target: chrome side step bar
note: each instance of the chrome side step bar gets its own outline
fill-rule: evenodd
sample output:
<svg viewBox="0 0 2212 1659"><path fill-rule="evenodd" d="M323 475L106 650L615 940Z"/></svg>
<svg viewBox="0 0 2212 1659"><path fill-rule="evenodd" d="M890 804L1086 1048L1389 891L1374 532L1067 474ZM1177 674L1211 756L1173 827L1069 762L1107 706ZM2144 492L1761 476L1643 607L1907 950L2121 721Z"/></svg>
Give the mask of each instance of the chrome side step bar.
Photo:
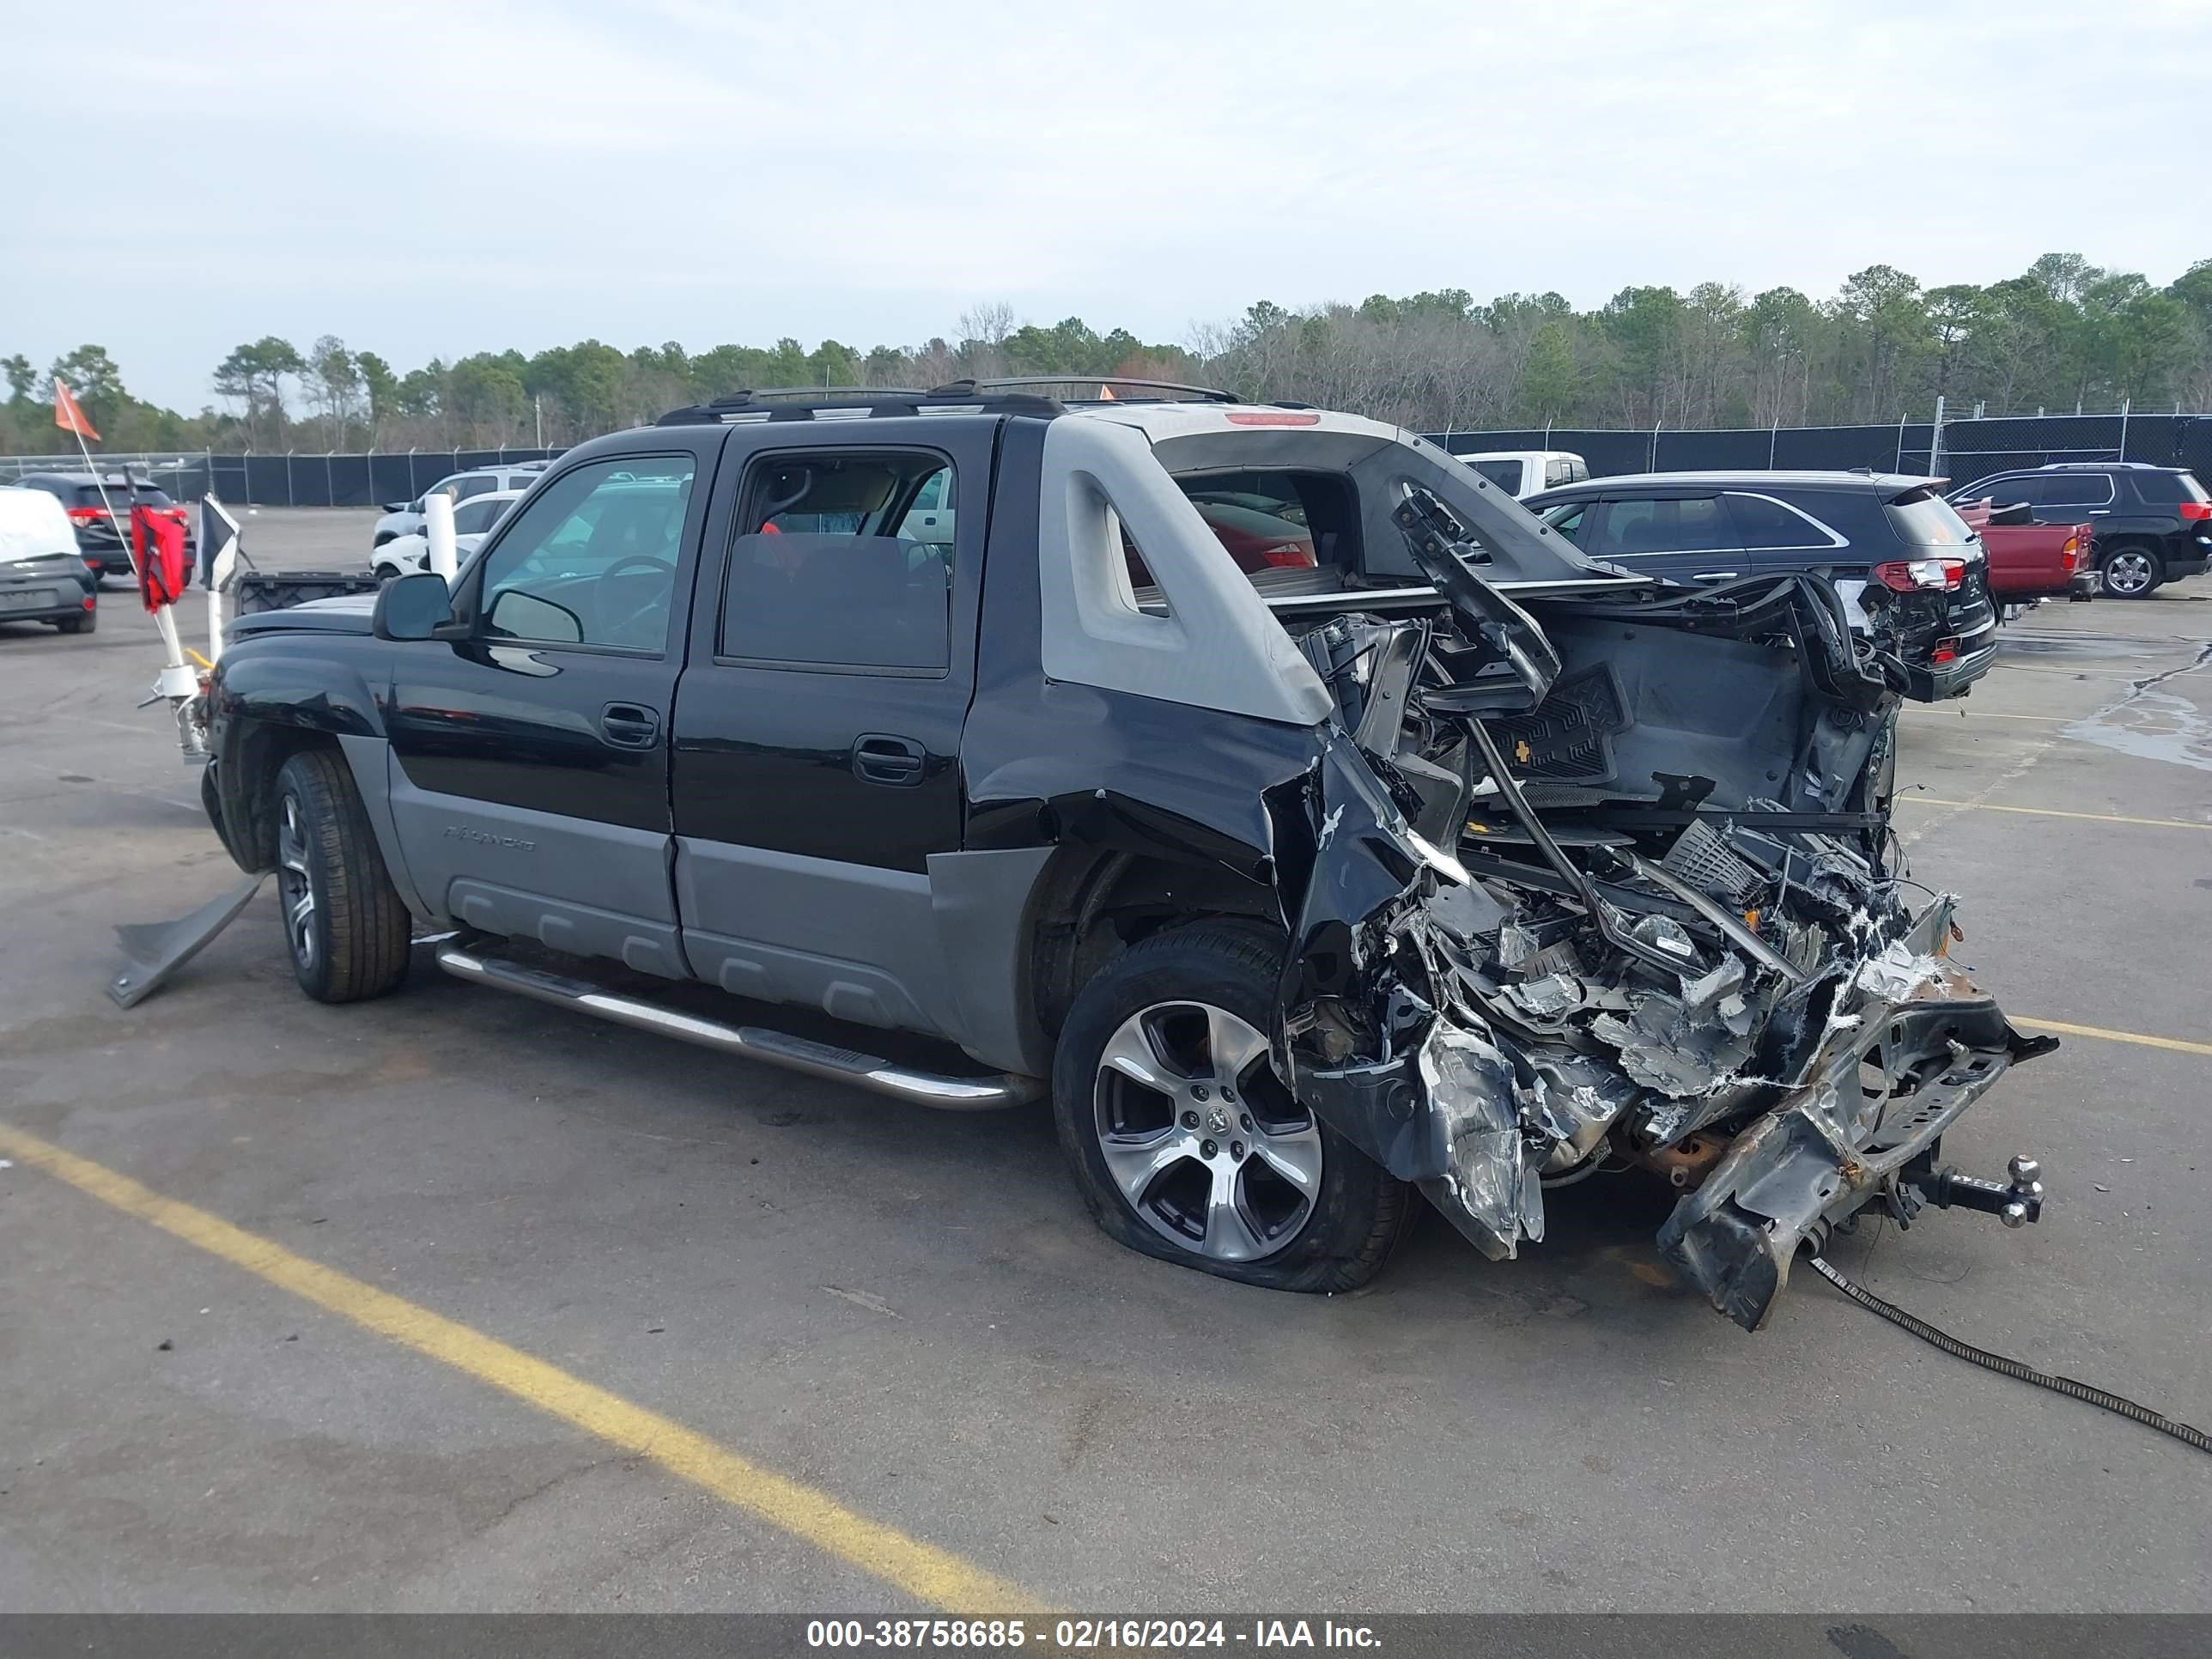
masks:
<svg viewBox="0 0 2212 1659"><path fill-rule="evenodd" d="M670 1036L731 1054L850 1085L917 1105L950 1111L983 1111L1018 1106L1041 1098L1047 1086L1042 1079L1004 1073L971 1078L933 1073L905 1067L872 1055L763 1028L732 1025L601 988L594 984L483 954L461 943L443 943L436 950L436 962L445 971L465 981L500 988L646 1031Z"/></svg>

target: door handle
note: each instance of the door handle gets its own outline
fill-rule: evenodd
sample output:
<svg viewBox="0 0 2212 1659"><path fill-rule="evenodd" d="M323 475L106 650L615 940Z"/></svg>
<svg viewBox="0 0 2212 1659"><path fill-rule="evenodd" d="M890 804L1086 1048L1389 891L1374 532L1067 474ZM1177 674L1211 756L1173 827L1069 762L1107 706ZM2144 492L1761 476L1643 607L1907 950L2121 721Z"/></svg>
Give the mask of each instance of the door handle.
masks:
<svg viewBox="0 0 2212 1659"><path fill-rule="evenodd" d="M1697 573L1692 580L1703 583L1715 583L1735 579L1740 573L1730 571Z"/></svg>
<svg viewBox="0 0 2212 1659"><path fill-rule="evenodd" d="M652 748L658 740L660 718L657 711L637 703L611 702L604 707L599 726L606 741L614 746L641 750Z"/></svg>
<svg viewBox="0 0 2212 1659"><path fill-rule="evenodd" d="M853 750L852 770L863 780L896 787L909 786L919 783L924 775L926 752L923 745L915 740L890 734L866 733L857 738Z"/></svg>

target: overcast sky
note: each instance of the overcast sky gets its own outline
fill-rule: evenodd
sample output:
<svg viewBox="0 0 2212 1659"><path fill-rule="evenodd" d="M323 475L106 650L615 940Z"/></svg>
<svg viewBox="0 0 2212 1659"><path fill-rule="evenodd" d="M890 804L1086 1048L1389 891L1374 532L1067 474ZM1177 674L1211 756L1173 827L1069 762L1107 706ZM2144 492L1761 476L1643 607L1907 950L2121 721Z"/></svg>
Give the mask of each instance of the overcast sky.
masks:
<svg viewBox="0 0 2212 1659"><path fill-rule="evenodd" d="M2202 85L2212 45L2207 0L1631 3L705 3L216 5L0 3L9 67L0 102L0 349L45 362L86 340L108 346L136 393L191 411L210 401L211 366L242 339L334 333L407 369L433 356L600 338L618 345L836 339L860 348L949 333L969 305L1003 298L1023 320L1085 319L1173 342L1263 297L1286 306L1437 288L1558 292L1588 307L1630 283L1790 285L1824 297L1853 269L1885 261L1934 284L2008 276L2052 248L2166 282L2212 249Z"/></svg>

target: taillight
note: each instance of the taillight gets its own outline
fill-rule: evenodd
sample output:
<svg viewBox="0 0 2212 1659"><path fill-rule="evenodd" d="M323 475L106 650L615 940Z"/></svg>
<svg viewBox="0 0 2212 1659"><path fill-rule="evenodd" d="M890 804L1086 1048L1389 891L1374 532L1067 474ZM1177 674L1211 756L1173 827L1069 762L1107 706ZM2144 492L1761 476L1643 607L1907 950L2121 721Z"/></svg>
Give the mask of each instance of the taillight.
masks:
<svg viewBox="0 0 2212 1659"><path fill-rule="evenodd" d="M2185 521L2203 521L2212 520L2212 502L2185 501L2179 504L2179 517Z"/></svg>
<svg viewBox="0 0 2212 1659"><path fill-rule="evenodd" d="M2081 551L2079 536L2069 536L2061 546L2061 560L2062 570L2069 573L2075 568Z"/></svg>
<svg viewBox="0 0 2212 1659"><path fill-rule="evenodd" d="M1320 422L1318 412L1278 412L1238 411L1226 414L1224 417L1229 423L1242 426L1274 426L1294 427L1315 426Z"/></svg>
<svg viewBox="0 0 2212 1659"><path fill-rule="evenodd" d="M1904 592L1941 590L1955 591L1961 586L1967 562L1964 558L1945 556L1878 563L1872 568L1872 576L1891 590Z"/></svg>
<svg viewBox="0 0 2212 1659"><path fill-rule="evenodd" d="M109 520L111 516L106 508L94 507L75 507L65 509L68 517L73 521L84 522Z"/></svg>
<svg viewBox="0 0 2212 1659"><path fill-rule="evenodd" d="M1315 562L1310 547L1300 543L1284 543L1267 550L1261 556L1263 564L1272 568L1301 568L1312 567Z"/></svg>

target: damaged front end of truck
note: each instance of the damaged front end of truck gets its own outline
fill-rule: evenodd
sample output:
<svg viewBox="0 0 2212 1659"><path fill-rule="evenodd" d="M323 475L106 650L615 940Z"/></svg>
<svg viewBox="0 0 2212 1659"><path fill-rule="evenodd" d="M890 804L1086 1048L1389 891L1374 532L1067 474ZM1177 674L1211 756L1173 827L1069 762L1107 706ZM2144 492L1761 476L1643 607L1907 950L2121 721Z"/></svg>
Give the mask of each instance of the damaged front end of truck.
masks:
<svg viewBox="0 0 2212 1659"><path fill-rule="evenodd" d="M1942 1136L2012 1065L2056 1046L2021 1034L1951 961L1954 902L1904 879L1885 799L1900 672L1880 641L1853 637L1832 586L1796 573L1693 592L1644 586L1516 605L1475 575L1470 534L1434 496L1409 489L1396 522L1452 609L1442 620L1337 615L1299 641L1338 703L1333 735L1299 785L1273 798L1277 883L1291 931L1277 1066L1300 1099L1367 1154L1423 1191L1487 1256L1503 1260L1545 1234L1544 1190L1601 1171L1644 1172L1681 1193L1658 1238L1669 1265L1747 1330L1764 1325L1796 1255L1870 1206L1907 1223L1926 1205L1984 1209L2014 1224L2038 1218L2042 1189L2022 1161L2003 1183L1939 1167Z"/></svg>

